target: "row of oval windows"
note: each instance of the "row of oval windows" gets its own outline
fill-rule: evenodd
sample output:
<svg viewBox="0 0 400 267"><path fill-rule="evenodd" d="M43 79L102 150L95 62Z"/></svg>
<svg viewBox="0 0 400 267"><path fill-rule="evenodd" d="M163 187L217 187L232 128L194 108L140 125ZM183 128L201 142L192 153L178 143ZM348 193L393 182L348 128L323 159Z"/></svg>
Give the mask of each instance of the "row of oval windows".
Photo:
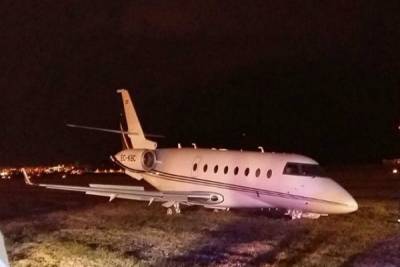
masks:
<svg viewBox="0 0 400 267"><path fill-rule="evenodd" d="M261 172L260 168L257 168L255 172L255 176L258 177L260 176ZM270 169L269 169L266 174L267 179L268 178L271 178L272 174L272 170ZM247 176L249 175L250 171L249 167L244 170L244 175ZM239 172L239 167L235 167L234 170L234 175L237 175ZM196 162L193 166L193 171L197 171L198 167L198 165ZM227 174L229 170L229 168L230 167L226 166L224 168L224 174ZM216 164L214 168L214 173L217 173L219 168L218 164L217 166ZM207 172L208 166L206 163L203 167L203 171L206 172Z"/></svg>

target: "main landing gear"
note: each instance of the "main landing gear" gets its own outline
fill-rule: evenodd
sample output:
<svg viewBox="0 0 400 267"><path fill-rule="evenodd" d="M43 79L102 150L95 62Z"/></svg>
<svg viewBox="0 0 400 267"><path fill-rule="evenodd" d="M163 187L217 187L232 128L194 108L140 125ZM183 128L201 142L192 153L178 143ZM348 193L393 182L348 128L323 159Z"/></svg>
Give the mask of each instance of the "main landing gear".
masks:
<svg viewBox="0 0 400 267"><path fill-rule="evenodd" d="M175 211L175 214L181 214L180 203L178 202L172 202L174 203L170 203L170 205L164 205L162 206L167 207L167 215L170 216L174 214Z"/></svg>

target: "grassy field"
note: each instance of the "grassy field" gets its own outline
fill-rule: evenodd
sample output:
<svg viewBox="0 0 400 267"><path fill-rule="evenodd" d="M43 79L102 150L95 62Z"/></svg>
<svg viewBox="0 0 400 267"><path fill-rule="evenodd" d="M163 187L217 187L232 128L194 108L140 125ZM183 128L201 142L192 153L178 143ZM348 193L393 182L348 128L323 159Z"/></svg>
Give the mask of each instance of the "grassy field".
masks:
<svg viewBox="0 0 400 267"><path fill-rule="evenodd" d="M329 172L355 196L360 205L359 211L353 214L322 217L316 221L306 219L291 221L277 215L254 210L242 210L216 213L210 210L195 208L186 208L180 216L165 216L165 209L156 204L148 207L146 203L118 200L108 203L106 198L85 196L84 194L49 190L24 186L21 177L0 181L1 204L0 229L4 234L12 266L210 266L400 266L400 225L393 221L399 217L399 202L394 198L400 189L400 177L392 175L388 170L378 166L340 167L329 168ZM85 183L95 180L104 183L129 184L134 182L130 179L122 176L93 176L87 175L58 179L58 177L47 177L47 179L59 183Z"/></svg>

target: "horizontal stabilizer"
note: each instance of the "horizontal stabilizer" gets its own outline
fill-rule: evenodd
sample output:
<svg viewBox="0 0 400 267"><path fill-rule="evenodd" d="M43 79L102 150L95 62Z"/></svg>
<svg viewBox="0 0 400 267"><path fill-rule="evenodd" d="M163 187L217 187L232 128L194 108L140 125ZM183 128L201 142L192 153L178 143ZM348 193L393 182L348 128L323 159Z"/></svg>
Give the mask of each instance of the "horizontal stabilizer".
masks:
<svg viewBox="0 0 400 267"><path fill-rule="evenodd" d="M72 124L66 124L67 127L84 129L89 130L101 131L104 132L121 134L134 135L132 136L139 135L137 132L133 132L121 130L117 130L113 129L103 128L88 126ZM165 138L165 136L156 134L146 134L144 135L148 137L159 138Z"/></svg>

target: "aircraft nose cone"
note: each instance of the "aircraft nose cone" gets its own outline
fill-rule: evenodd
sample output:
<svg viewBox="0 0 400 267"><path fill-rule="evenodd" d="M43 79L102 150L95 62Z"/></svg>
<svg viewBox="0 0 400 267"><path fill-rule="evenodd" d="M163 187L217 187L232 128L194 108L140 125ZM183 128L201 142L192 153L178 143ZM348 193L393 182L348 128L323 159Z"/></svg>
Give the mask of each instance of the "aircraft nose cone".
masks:
<svg viewBox="0 0 400 267"><path fill-rule="evenodd" d="M325 187L331 189L324 192L325 197L331 201L336 203L333 207L332 205L330 212L333 213L339 214L350 213L355 211L358 210L358 204L351 194L346 190L339 184L332 179L327 179L323 180Z"/></svg>
<svg viewBox="0 0 400 267"><path fill-rule="evenodd" d="M342 205L341 209L340 207L341 213L350 213L355 211L358 210L358 204L351 194L346 190L338 184L337 183L336 192L337 201L342 204Z"/></svg>
<svg viewBox="0 0 400 267"><path fill-rule="evenodd" d="M354 198L347 192L347 196L344 197L343 202L346 206L345 210L349 213L354 212L358 210L358 204Z"/></svg>

